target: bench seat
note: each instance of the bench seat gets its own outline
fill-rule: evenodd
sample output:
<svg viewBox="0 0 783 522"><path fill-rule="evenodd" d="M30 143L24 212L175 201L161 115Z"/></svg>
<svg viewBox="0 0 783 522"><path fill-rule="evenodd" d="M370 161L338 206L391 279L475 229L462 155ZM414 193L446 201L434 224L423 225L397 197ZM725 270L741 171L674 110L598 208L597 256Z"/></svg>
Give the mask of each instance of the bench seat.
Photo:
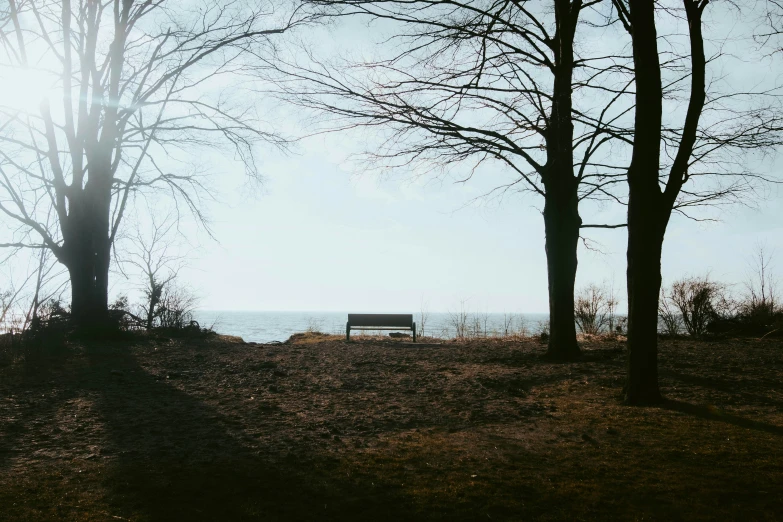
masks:
<svg viewBox="0 0 783 522"><path fill-rule="evenodd" d="M412 331L413 337L413 342L416 342L416 325L411 314L348 314L348 320L346 326L346 340L350 340L350 330L408 330Z"/></svg>

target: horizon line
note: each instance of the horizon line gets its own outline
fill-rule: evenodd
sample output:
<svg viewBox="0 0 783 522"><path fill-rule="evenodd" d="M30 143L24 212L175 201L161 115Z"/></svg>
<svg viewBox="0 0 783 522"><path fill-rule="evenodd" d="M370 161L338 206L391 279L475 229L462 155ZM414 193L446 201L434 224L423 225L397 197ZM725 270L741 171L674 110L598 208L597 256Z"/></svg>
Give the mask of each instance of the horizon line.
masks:
<svg viewBox="0 0 783 522"><path fill-rule="evenodd" d="M398 312L393 310L379 311L357 311L337 310L281 310L259 309L224 309L198 308L194 312L239 312L262 313L340 313L348 314L349 313L374 313L378 314L389 313L413 313L413 315L420 315L422 311L410 312ZM549 312L542 312L494 311L467 311L468 315L481 314L494 314L501 315L506 314L549 315ZM434 313L453 314L459 312L453 311L443 311L429 310L425 313Z"/></svg>

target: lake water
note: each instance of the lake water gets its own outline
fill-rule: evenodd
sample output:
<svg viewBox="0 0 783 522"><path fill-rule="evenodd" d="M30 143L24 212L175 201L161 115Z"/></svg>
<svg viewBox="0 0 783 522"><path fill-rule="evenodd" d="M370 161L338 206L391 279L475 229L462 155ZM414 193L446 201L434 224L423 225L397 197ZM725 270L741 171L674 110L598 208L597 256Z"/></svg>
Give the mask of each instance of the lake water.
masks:
<svg viewBox="0 0 783 522"><path fill-rule="evenodd" d="M348 312L280 312L258 311L212 311L200 310L195 313L195 318L202 327L212 327L217 333L238 336L249 342L257 342L286 341L292 334L312 330L332 334L344 335ZM451 338L456 336L459 328L465 328L470 335L499 335L518 332L535 333L546 323L549 314L513 314L491 313L468 314L464 317L459 317L455 314L431 312L425 321L424 331L421 332L422 321L419 314L414 314L414 320L417 324L417 333L432 337Z"/></svg>

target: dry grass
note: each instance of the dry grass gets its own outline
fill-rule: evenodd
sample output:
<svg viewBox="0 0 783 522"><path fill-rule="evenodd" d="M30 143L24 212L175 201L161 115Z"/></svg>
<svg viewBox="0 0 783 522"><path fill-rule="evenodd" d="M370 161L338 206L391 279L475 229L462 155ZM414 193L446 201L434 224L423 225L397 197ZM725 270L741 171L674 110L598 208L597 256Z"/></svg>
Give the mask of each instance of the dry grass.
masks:
<svg viewBox="0 0 783 522"><path fill-rule="evenodd" d="M52 520L567 520L778 519L783 511L783 344L780 340L707 342L664 341L661 348L661 380L669 402L657 408L631 408L620 405L624 355L623 342L584 339L584 360L570 364L552 364L541 359L545 346L534 341L514 342L491 340L462 343L414 343L368 338L346 344L340 336L305 335L285 346L248 345L233 337L188 341L152 338L71 348L69 355L30 358L0 367L0 520Z"/></svg>

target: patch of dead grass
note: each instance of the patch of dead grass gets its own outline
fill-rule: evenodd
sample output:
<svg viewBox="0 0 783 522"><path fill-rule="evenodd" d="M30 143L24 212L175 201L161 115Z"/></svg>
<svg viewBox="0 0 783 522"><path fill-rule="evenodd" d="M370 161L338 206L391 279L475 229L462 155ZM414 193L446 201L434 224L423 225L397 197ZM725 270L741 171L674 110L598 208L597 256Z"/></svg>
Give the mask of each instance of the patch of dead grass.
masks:
<svg viewBox="0 0 783 522"><path fill-rule="evenodd" d="M654 408L628 408L620 403L625 354L622 339L583 339L584 355L580 362L559 365L542 359L546 346L533 340L414 343L386 338L358 337L347 344L342 337L306 334L283 345L248 345L235 338L187 339L148 339L73 347L68 356L21 361L0 368L0 517L9 520L530 520L618 520L725 519L775 520L783 510L783 391L783 346L779 340L702 342L674 340L661 343L661 383L669 402Z"/></svg>

